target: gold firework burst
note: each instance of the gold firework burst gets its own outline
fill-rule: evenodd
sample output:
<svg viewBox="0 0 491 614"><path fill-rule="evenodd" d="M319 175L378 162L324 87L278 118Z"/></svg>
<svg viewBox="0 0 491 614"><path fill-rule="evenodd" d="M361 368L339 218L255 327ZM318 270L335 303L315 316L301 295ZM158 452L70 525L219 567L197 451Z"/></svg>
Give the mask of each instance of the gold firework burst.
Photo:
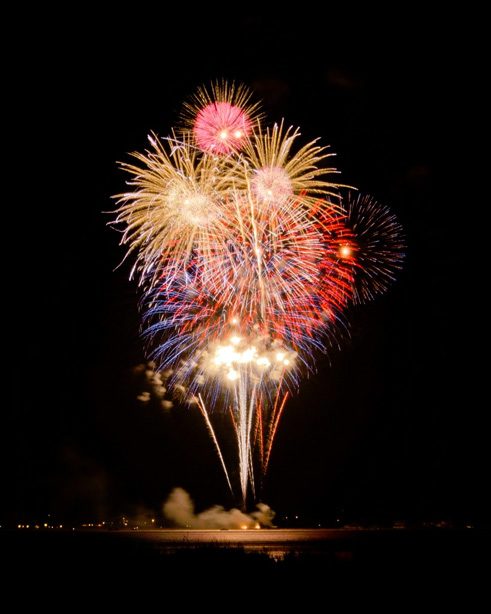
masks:
<svg viewBox="0 0 491 614"><path fill-rule="evenodd" d="M131 274L137 272L141 282L144 278L152 284L158 276L162 264L179 269L187 265L195 249L200 251L204 257L213 259L213 253L208 253L212 245L215 249L225 240L230 222L224 211L228 195L233 186L229 174L223 172L223 161L218 157L203 155L192 146L189 138L181 140L174 138L160 139L153 134L149 136L151 149L131 155L141 164L120 163L121 167L132 176L128 183L131 189L117 196L119 207L115 222L126 226L121 243L129 246L128 253L137 251L137 258Z"/></svg>
<svg viewBox="0 0 491 614"><path fill-rule="evenodd" d="M294 151L294 147L300 134L299 128L285 128L282 122L264 130L259 127L245 144L243 153L235 163L246 168L237 173L236 187L250 190L259 204L267 208L288 206L287 202L293 200L309 208L323 206L333 207L338 198L338 188L342 186L331 177L339 173L336 168L324 166L324 161L336 155L327 147L318 145L318 139L313 140Z"/></svg>

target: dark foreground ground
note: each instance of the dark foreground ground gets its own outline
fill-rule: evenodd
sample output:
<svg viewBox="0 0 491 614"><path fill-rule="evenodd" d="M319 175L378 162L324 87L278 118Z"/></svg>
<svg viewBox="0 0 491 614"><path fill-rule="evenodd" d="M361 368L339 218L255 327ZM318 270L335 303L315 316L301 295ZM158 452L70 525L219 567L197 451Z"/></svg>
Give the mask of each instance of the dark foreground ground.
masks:
<svg viewBox="0 0 491 614"><path fill-rule="evenodd" d="M253 531L124 531L102 532L74 531L16 531L0 533L0 545L2 560L2 586L23 599L31 597L40 602L56 599L67 591L75 601L96 598L123 602L127 599L183 599L186 604L193 602L216 604L230 598L237 598L241 604L308 602L319 598L351 600L390 601L394 612L400 611L408 599L430 600L441 605L460 598L468 611L474 611L472 603L489 604L491 547L491 532L473 529L401 530L295 530L276 529Z"/></svg>

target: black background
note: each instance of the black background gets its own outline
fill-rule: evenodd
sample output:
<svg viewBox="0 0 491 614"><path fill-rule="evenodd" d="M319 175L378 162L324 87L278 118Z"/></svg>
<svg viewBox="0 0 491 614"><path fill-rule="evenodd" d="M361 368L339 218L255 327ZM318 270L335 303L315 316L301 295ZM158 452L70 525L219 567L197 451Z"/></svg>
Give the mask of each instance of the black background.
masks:
<svg viewBox="0 0 491 614"><path fill-rule="evenodd" d="M128 282L129 265L114 270L123 257L118 234L107 227L112 195L122 190L125 180L115 161L128 159L127 152L144 149L150 129L165 136L177 119L182 101L199 85L220 77L247 83L263 101L268 118L301 126L305 140L319 136L335 150L342 179L390 206L405 228L408 248L404 271L386 296L350 311L351 338L328 358L319 356L317 375L304 382L298 395L289 401L280 426L262 498L281 514L329 523L339 516L350 520L449 519L458 522L483 522L488 452L477 442L486 425L483 407L469 398L469 358L459 342L465 317L458 297L468 292L460 268L463 251L460 206L442 188L452 186L456 166L439 169L438 163L462 128L454 97L465 88L459 43L441 22L431 24L423 14L382 15L377 30L370 24L356 28L348 17L317 19L314 13L257 14L254 8L244 7L235 16L217 11L191 16L179 7L177 16L149 13L104 19L94 14L31 15L29 31L20 26L8 63L13 76L15 145L11 155L16 174L10 206L14 221L3 228L10 247L6 265L16 279L6 335L13 336L11 395L6 411L3 520L12 522L52 516L77 520L110 518L139 509L157 509L173 485L187 488L200 507L214 503L233 504L201 418L190 408L177 408L166 414L155 403L143 407L135 400L140 387L131 369L144 360L139 331L136 284Z"/></svg>

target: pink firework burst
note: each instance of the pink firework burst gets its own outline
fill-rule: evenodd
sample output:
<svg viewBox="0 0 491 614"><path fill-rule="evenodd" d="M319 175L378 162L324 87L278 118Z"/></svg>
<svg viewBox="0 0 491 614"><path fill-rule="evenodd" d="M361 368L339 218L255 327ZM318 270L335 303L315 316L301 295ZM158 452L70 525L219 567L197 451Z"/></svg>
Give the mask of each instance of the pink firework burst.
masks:
<svg viewBox="0 0 491 614"><path fill-rule="evenodd" d="M239 107L228 102L224 101L209 103L199 111L195 120L193 130L196 141L201 150L206 152L224 155L240 150L243 146L244 140L252 131L252 121L246 112Z"/></svg>
<svg viewBox="0 0 491 614"><path fill-rule="evenodd" d="M255 194L261 203L268 204L273 204L284 205L293 194L292 183L287 172L284 168L277 166L267 166L256 170L255 175L252 180L252 184Z"/></svg>

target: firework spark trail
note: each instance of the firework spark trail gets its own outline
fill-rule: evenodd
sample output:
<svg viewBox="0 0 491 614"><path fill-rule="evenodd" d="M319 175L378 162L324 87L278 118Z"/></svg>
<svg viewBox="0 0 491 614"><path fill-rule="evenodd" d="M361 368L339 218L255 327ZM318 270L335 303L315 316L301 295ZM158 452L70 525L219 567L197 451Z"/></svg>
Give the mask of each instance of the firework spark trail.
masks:
<svg viewBox="0 0 491 614"><path fill-rule="evenodd" d="M254 439L252 445L253 447L257 446L258 455L259 463L261 470L262 475L264 475L264 443L263 424L262 417L263 411L261 402L258 402L256 409L255 416Z"/></svg>
<svg viewBox="0 0 491 614"><path fill-rule="evenodd" d="M276 433L286 402L288 398L288 390L284 395L281 403L278 409L273 412L269 430L267 443L265 460L263 472L266 473L268 468L270 459L273 442L275 437Z"/></svg>
<svg viewBox="0 0 491 614"><path fill-rule="evenodd" d="M208 429L211 437L214 443L228 484L231 493L233 496L233 489L230 480L227 468L223 458L222 452L218 441L216 437L214 429L211 422L203 400L200 394L198 396L197 404L202 414Z"/></svg>
<svg viewBox="0 0 491 614"><path fill-rule="evenodd" d="M237 385L234 388L234 403L235 415L238 432L238 450L239 462L240 482L243 501L245 502L247 495L247 490L249 483L254 490L252 467L251 431L257 392L255 384L251 386L247 379L247 375L241 375L237 381Z"/></svg>
<svg viewBox="0 0 491 614"><path fill-rule="evenodd" d="M149 135L150 149L133 155L135 162L120 164L130 177L128 190L117 196L119 205L115 222L124 226L122 242L136 258L130 276L137 278L142 289L144 332L151 357L160 369L172 369L169 384L185 389L190 399L196 398L216 448L230 488L231 482L207 407L229 409L237 441L240 489L245 504L249 486L255 493L254 467L256 459L264 474L269 464L273 442L289 393L296 389L303 371L315 372L315 354L339 346L339 338L346 329L346 308L386 290L403 261L401 229L394 216L370 197L343 195L342 184L332 181L338 170L326 165L334 154L314 140L301 145L299 129L285 127L283 121L266 129L248 88L224 82L203 88L185 105L182 126L168 138Z"/></svg>

